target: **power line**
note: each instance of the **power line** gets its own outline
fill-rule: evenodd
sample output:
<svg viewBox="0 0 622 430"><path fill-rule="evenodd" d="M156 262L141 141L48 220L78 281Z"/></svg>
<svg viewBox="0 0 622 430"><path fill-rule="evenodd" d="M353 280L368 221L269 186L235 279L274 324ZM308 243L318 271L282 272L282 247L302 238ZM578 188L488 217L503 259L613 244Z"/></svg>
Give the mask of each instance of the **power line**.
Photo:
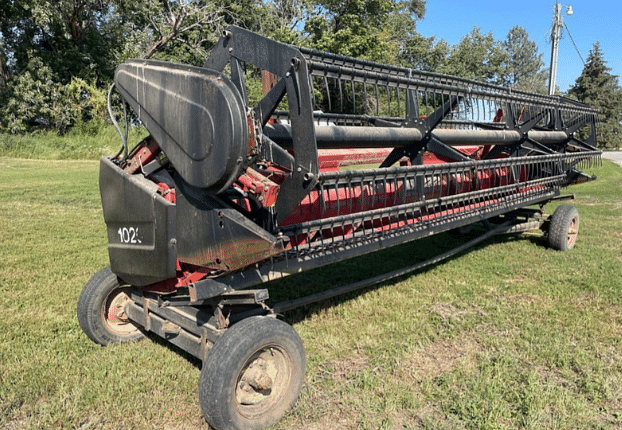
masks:
<svg viewBox="0 0 622 430"><path fill-rule="evenodd" d="M584 66L585 66L585 62L582 57L578 48L567 26L565 22L563 22L564 26L565 27L576 50Z"/></svg>

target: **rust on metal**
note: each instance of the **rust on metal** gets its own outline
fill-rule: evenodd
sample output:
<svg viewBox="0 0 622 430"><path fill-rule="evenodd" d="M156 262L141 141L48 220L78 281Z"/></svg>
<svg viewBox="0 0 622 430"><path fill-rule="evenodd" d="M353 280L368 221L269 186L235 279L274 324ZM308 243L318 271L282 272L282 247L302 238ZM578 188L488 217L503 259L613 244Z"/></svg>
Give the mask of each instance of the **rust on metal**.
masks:
<svg viewBox="0 0 622 430"><path fill-rule="evenodd" d="M124 169L128 174L133 174L139 171L152 161L156 159L159 154L160 154L161 150L157 142L152 137L148 137L141 142L132 152L127 160Z"/></svg>
<svg viewBox="0 0 622 430"><path fill-rule="evenodd" d="M125 312L125 308L131 300L127 294L121 291L120 291L111 300L108 305L107 316L107 320L110 324L114 325L125 324L129 322L129 318Z"/></svg>
<svg viewBox="0 0 622 430"><path fill-rule="evenodd" d="M151 331L151 320L149 312L149 302L147 299L144 303L143 310L145 322L144 326L147 331Z"/></svg>
<svg viewBox="0 0 622 430"><path fill-rule="evenodd" d="M215 315L217 322L217 328L222 330L228 328L229 326L230 320L229 322L229 317L224 315L222 311L222 306L217 306L215 309Z"/></svg>
<svg viewBox="0 0 622 430"><path fill-rule="evenodd" d="M257 197L258 200L263 207L271 207L275 205L279 190L279 185L274 182L268 177L261 174L250 167L236 180L241 189Z"/></svg>
<svg viewBox="0 0 622 430"><path fill-rule="evenodd" d="M170 321L166 321L162 326L162 330L165 334L170 335L175 335L179 334L181 330L180 326Z"/></svg>

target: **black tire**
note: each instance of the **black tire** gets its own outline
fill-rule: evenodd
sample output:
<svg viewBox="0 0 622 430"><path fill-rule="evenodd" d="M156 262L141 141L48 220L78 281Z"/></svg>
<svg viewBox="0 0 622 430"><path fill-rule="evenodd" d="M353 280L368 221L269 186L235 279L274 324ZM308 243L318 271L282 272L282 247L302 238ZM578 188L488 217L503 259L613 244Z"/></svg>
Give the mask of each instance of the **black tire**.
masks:
<svg viewBox="0 0 622 430"><path fill-rule="evenodd" d="M220 430L250 430L264 428L278 421L295 403L303 386L306 363L304 347L300 338L290 325L274 318L259 316L245 319L230 327L214 344L203 363L199 384L199 402L206 421L214 428Z"/></svg>
<svg viewBox="0 0 622 430"><path fill-rule="evenodd" d="M136 325L129 320L122 309L129 299L129 286L125 284L111 271L109 266L94 274L85 285L79 297L77 308L77 316L80 326L86 335L97 344L106 345L112 343L133 341L142 338L144 335Z"/></svg>
<svg viewBox="0 0 622 430"><path fill-rule="evenodd" d="M559 251L567 251L573 249L576 243L579 229L579 214L576 207L568 205L560 205L554 212L551 218L548 234L548 242L550 247Z"/></svg>

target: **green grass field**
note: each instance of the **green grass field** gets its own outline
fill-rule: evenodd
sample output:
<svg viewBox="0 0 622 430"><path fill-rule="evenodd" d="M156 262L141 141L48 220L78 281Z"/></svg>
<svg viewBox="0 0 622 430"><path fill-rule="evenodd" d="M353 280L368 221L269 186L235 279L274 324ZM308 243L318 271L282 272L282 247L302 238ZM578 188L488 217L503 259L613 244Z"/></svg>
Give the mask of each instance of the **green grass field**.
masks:
<svg viewBox="0 0 622 430"><path fill-rule="evenodd" d="M542 234L497 237L444 263L366 291L288 313L284 317L301 334L307 353L308 365L305 387L296 408L275 427L281 429L576 429L622 428L622 169L605 161L603 166L591 170L600 180L567 189L577 195L575 203L581 213L581 230L576 248L565 254L548 249ZM106 236L99 202L96 161L46 161L0 158L0 218L3 231L0 241L0 429L206 429L196 398L201 363L155 339L103 348L95 345L80 331L75 312L80 289L93 273L107 265ZM350 282L410 264L452 246L456 239L448 235L439 235L396 248L280 281L271 287L273 297Z"/></svg>
<svg viewBox="0 0 622 430"><path fill-rule="evenodd" d="M53 132L42 131L23 135L14 135L6 133L0 133L0 157L14 157L30 159L61 160L97 160L102 156L116 153L121 147L121 140L118 131L111 125L90 129L78 129L61 136ZM148 134L143 127L132 127L129 133L128 140L130 148Z"/></svg>

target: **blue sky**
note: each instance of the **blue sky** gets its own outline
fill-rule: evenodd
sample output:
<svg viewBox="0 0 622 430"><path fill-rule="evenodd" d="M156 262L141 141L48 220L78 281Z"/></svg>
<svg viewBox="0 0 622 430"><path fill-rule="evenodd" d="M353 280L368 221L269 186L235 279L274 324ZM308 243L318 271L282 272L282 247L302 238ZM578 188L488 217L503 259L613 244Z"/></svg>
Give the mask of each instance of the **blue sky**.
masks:
<svg viewBox="0 0 622 430"><path fill-rule="evenodd" d="M457 44L463 36L470 32L475 27L479 27L483 35L492 32L496 40L504 40L509 30L516 25L523 27L528 33L531 40L537 43L547 69L550 63L551 47L549 36L553 20L555 0L525 0L519 1L495 0L480 0L476 1L460 0L428 0L426 16L423 20L418 22L417 31L424 36L436 36L437 40L443 39L451 45ZM564 21L585 61L595 41L600 42L605 61L615 75L622 76L622 3L618 0L577 0L561 3L565 6L571 5L575 13L571 16L564 15ZM561 91L567 91L582 71L583 64L565 28L559 46L559 57L556 83Z"/></svg>

